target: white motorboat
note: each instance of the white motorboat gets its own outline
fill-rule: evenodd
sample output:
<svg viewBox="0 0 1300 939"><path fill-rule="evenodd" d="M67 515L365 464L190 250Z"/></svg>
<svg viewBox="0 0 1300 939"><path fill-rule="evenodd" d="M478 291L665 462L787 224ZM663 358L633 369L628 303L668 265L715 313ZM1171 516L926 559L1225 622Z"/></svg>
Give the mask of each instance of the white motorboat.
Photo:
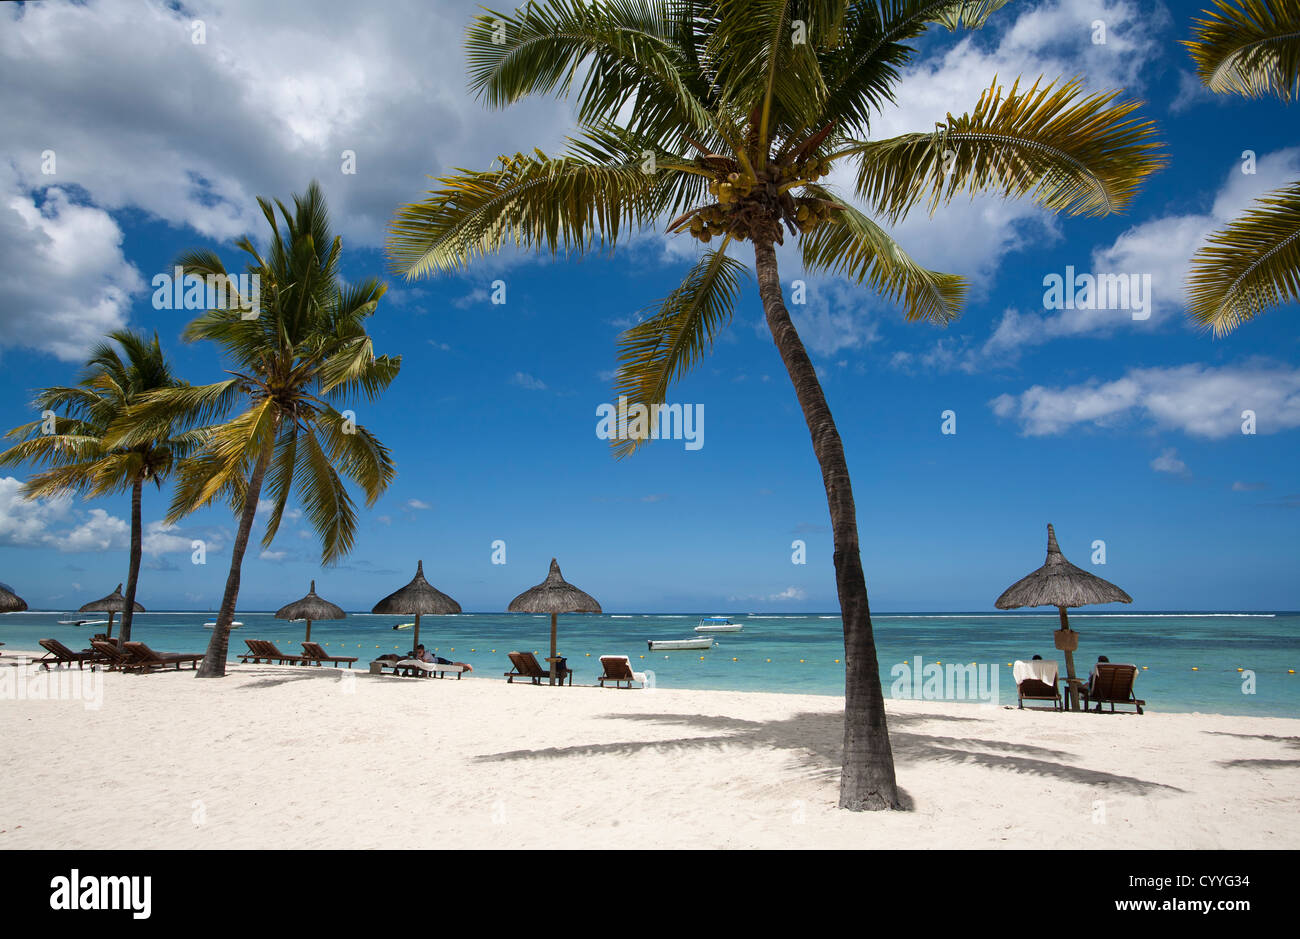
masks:
<svg viewBox="0 0 1300 939"><path fill-rule="evenodd" d="M714 644L715 640L710 637L695 638L674 640L647 640L649 651L697 650L710 649Z"/></svg>
<svg viewBox="0 0 1300 939"><path fill-rule="evenodd" d="M108 625L108 620L59 620L57 624L64 625L82 626L93 627L104 626Z"/></svg>
<svg viewBox="0 0 1300 939"><path fill-rule="evenodd" d="M700 624L695 627L695 632L709 633L736 632L743 630L743 624L734 623L730 618L723 616L710 616L701 620Z"/></svg>
<svg viewBox="0 0 1300 939"><path fill-rule="evenodd" d="M204 628L212 629L216 627L216 621L208 621L203 624ZM242 621L232 621L231 628L239 628L243 626Z"/></svg>

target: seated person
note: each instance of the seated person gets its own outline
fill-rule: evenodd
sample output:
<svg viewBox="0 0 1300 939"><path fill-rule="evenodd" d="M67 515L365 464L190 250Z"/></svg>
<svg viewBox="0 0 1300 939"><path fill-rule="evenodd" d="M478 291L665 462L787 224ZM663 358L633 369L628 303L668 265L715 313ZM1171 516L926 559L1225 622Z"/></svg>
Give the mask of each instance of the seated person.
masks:
<svg viewBox="0 0 1300 939"><path fill-rule="evenodd" d="M1088 694L1092 696L1096 678L1099 671L1095 663L1090 673L1087 683ZM1104 655L1100 655L1097 660L1097 664L1109 663L1108 657Z"/></svg>

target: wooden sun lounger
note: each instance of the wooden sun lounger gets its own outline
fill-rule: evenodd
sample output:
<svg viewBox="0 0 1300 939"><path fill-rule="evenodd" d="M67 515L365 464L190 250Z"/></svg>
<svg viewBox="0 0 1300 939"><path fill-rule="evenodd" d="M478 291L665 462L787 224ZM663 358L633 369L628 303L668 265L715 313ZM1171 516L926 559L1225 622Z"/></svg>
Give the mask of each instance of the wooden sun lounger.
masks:
<svg viewBox="0 0 1300 939"><path fill-rule="evenodd" d="M1138 670L1137 666L1129 664L1098 663L1095 676L1090 683L1082 686L1085 712L1089 709L1091 703L1096 703L1096 713L1102 713L1102 704L1110 704L1110 713L1126 713L1115 711L1115 704L1130 705L1135 707L1137 714L1141 715L1146 701L1135 698L1134 685Z"/></svg>
<svg viewBox="0 0 1300 939"><path fill-rule="evenodd" d="M1019 708L1024 710L1024 700L1036 701L1041 700L1052 702L1052 711L1062 711L1064 707L1061 693L1055 681L1050 685L1040 680L1029 678L1019 682L1018 687Z"/></svg>
<svg viewBox="0 0 1300 939"><path fill-rule="evenodd" d="M308 664L315 661L307 656L282 653L272 641L264 640L245 639L245 642L250 651L239 656L240 661L258 664L264 660L266 664Z"/></svg>
<svg viewBox="0 0 1300 939"><path fill-rule="evenodd" d="M92 648L102 656L100 663L112 670L125 670L134 663L135 657L119 647L115 641L95 638L92 642Z"/></svg>
<svg viewBox="0 0 1300 939"><path fill-rule="evenodd" d="M104 655L95 649L79 652L71 650L56 639L39 639L39 644L49 653L36 662L44 669L48 669L52 665L58 666L75 664L82 669L87 662L94 664L105 660Z"/></svg>
<svg viewBox="0 0 1300 939"><path fill-rule="evenodd" d="M646 682L646 677L644 673L634 672L631 667L629 656L617 655L619 656L601 656L600 661L603 668L603 674L597 679L601 687L605 687L605 682L610 681L614 682L616 687L620 687L622 683L626 683L627 688L631 688L634 681L644 686Z"/></svg>
<svg viewBox="0 0 1300 939"><path fill-rule="evenodd" d="M349 669L357 661L357 657L337 656L332 656L326 653L322 646L314 642L302 642L305 657L308 662L320 666L324 663L347 663Z"/></svg>
<svg viewBox="0 0 1300 939"><path fill-rule="evenodd" d="M513 683L513 678L518 677L530 679L532 684L537 685L543 680L550 680L550 672L548 668L543 668L532 652L510 652L509 657L514 667L511 671L504 674L509 683ZM569 685L572 685L573 670L557 666L556 677L562 685L567 675Z"/></svg>
<svg viewBox="0 0 1300 939"><path fill-rule="evenodd" d="M129 641L123 644L124 651L134 656L134 660L125 666L128 671L137 670L146 673L174 665L179 672L183 664L191 664L193 670L197 670L198 663L204 658L204 654L156 652L142 642Z"/></svg>

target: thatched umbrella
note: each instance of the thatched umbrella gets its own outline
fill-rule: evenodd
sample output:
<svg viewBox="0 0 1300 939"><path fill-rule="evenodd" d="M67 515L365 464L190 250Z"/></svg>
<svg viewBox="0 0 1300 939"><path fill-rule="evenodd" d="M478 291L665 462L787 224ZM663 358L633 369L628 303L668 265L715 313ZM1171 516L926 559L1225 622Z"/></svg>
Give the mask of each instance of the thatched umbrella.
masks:
<svg viewBox="0 0 1300 939"><path fill-rule="evenodd" d="M28 605L23 599L19 597L6 585L0 583L0 613L21 612L28 610Z"/></svg>
<svg viewBox="0 0 1300 939"><path fill-rule="evenodd" d="M78 611L83 613L90 612L107 612L109 616L106 635L111 636L113 618L116 613L123 613L126 609L126 601L121 592L122 585L119 583L113 593L99 600L88 603L82 606ZM145 608L136 601L133 606L133 612L145 612Z"/></svg>
<svg viewBox="0 0 1300 939"><path fill-rule="evenodd" d="M1109 582L1071 564L1060 551L1053 526L1049 523L1047 555L1044 565L1008 588L994 603L998 610L1047 605L1056 606L1059 611L1061 628L1054 633L1055 647L1065 653L1069 685L1068 694L1072 708L1077 709L1073 652L1078 647L1078 633L1070 629L1066 608L1113 602L1131 603L1132 599L1126 592Z"/></svg>
<svg viewBox="0 0 1300 939"><path fill-rule="evenodd" d="M274 614L275 618L292 621L307 621L305 641L310 642L312 621L344 619L347 615L340 607L321 598L315 593L315 583L312 579L309 592L306 596L282 607Z"/></svg>
<svg viewBox="0 0 1300 939"><path fill-rule="evenodd" d="M462 612L461 606L453 599L434 588L424 577L421 559L417 565L417 572L409 584L388 596L375 605L371 612L375 614L415 615L413 649L419 645L420 615L457 614Z"/></svg>
<svg viewBox="0 0 1300 939"><path fill-rule="evenodd" d="M593 597L565 581L555 558L551 558L548 577L541 583L525 591L513 599L508 606L508 612L549 613L551 617L550 680L553 685L556 677L557 639L557 614L571 612L602 613L600 605Z"/></svg>

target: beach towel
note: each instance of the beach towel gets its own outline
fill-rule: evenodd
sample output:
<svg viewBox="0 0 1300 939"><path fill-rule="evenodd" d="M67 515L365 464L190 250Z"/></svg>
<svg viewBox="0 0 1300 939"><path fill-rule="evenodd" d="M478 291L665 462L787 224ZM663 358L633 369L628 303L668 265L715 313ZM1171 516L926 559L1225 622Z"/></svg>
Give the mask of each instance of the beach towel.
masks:
<svg viewBox="0 0 1300 939"><path fill-rule="evenodd" d="M1043 660L1033 660L1029 661L1017 660L1013 666L1013 678L1017 686L1027 679L1034 679L1050 686L1056 682L1058 675L1058 666L1055 661Z"/></svg>

